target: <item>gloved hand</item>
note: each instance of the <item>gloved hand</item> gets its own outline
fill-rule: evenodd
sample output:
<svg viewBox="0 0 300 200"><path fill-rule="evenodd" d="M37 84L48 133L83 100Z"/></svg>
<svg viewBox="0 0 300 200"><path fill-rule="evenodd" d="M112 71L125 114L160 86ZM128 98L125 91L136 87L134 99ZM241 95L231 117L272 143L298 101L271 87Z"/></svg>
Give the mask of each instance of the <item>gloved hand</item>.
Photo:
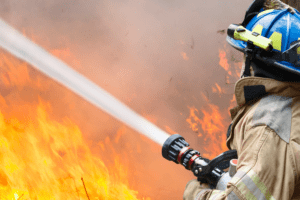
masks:
<svg viewBox="0 0 300 200"><path fill-rule="evenodd" d="M183 196L183 200L194 200L196 196L199 192L202 192L200 191L204 189L208 189L210 188L208 184L204 183L201 183L195 179L190 181L189 181L186 186Z"/></svg>

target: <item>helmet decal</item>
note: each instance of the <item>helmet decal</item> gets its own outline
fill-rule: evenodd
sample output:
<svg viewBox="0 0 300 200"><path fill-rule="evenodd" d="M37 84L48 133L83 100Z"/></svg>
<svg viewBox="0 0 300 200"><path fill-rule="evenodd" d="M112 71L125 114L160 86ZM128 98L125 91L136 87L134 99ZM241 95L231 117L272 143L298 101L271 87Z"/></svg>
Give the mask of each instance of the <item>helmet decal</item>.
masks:
<svg viewBox="0 0 300 200"><path fill-rule="evenodd" d="M275 49L279 51L281 51L282 38L282 34L277 32L273 32L273 34L271 35L269 39L271 39L273 43L272 42L273 49ZM258 33L260 35L262 34L263 26L259 24L258 24L253 28L252 32Z"/></svg>
<svg viewBox="0 0 300 200"><path fill-rule="evenodd" d="M255 27L252 31L253 32L255 32L261 35L262 34L263 26L259 24L256 26Z"/></svg>
<svg viewBox="0 0 300 200"><path fill-rule="evenodd" d="M272 42L273 49L275 49L279 51L281 51L282 39L282 34L277 32L273 32L273 33L269 39L271 39L273 43Z"/></svg>
<svg viewBox="0 0 300 200"><path fill-rule="evenodd" d="M272 12L274 9L268 9L270 10L266 10L262 12L257 15L259 17L265 14Z"/></svg>

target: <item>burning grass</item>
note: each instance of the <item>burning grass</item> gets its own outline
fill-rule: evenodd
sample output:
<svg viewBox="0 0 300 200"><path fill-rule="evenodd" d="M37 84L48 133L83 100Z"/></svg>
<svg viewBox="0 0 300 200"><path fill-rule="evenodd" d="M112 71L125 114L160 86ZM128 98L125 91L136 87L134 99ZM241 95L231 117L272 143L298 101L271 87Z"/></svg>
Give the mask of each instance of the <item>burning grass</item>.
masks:
<svg viewBox="0 0 300 200"><path fill-rule="evenodd" d="M26 122L22 122L15 118L8 119L0 112L0 161L3 165L0 165L0 199L17 199L22 196L23 199L85 199L88 195L93 199L117 199L132 200L137 199L137 192L128 188L128 179L125 168L122 164L117 162L115 167L124 170L119 170L120 176L111 176L107 167L99 157L92 154L87 144L84 140L78 126L67 119L62 123L49 119L46 109L49 105L41 101L36 109L36 120ZM82 177L84 177L85 184L84 185Z"/></svg>
<svg viewBox="0 0 300 200"><path fill-rule="evenodd" d="M112 155L114 158L114 166L107 166L99 156L92 153L89 146L77 124L65 117L62 121L56 120L51 117L52 106L38 95L39 91L46 91L50 87L44 79L38 76L32 79L26 63L20 61L5 53L0 53L0 59L1 72L0 70L1 81L0 86L4 94L6 90L7 96L0 95L0 199L26 200L33 199L70 199L137 200L138 192L130 189L127 171L128 166L121 163L118 155ZM28 91L25 96L19 95L28 89ZM115 140L118 140L119 135Z"/></svg>

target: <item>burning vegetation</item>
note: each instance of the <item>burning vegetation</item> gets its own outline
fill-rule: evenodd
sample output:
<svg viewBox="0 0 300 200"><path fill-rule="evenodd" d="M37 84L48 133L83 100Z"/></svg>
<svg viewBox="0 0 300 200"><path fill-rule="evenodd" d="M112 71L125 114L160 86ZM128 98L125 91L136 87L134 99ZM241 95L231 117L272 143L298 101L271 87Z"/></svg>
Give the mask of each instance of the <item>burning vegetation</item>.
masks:
<svg viewBox="0 0 300 200"><path fill-rule="evenodd" d="M104 1L108 5L96 7L103 9L111 8L109 13L99 11L92 3L84 7L81 3L69 1L63 5L70 3L70 8L65 8L62 14L55 2L40 3L50 12L45 15L45 10L33 6L36 2L32 1L25 10L22 2L18 2L19 8L10 8L16 13L20 13L17 18L28 18L28 24L3 18L20 29L31 27L42 36L43 42L35 42L40 44L47 40L47 36L51 36L49 45L51 53L68 63L72 67L89 77L121 100L153 122L172 134L179 133L186 137L197 138L201 146L199 150L204 157L211 158L226 150L225 141L225 133L229 123L227 109L221 106L206 95L203 102L197 93L206 80L213 93L220 99L226 92L226 84L234 82L238 73L238 59L227 60L226 50L220 50L220 64L227 73L226 82L217 82L205 79L206 69L200 67L207 59L211 65L212 58L218 50L205 49L209 46L214 47L218 46L217 40L203 40L203 25L185 23L195 17L202 20L203 16L173 13L175 17L152 18L161 1L138 2L129 2L124 9L119 9L120 4L111 4L111 1ZM33 69L25 63L6 53L0 52L0 130L0 199L18 200L51 199L84 199L157 200L161 199L168 200L181 198L186 182L194 177L191 173L163 159L161 155L161 148L144 136L140 136L102 113L98 116L85 114L95 112L95 108ZM171 24L175 21L185 21L177 27L164 30L165 24ZM135 10L144 10L143 6L154 9L145 14L135 15ZM125 17L132 23L132 27L117 20ZM200 105L185 107L194 104L188 101L189 97L198 101ZM67 47L57 48L56 44L63 47L67 40L73 42ZM178 40L187 40L184 44L174 45ZM79 55L86 55L79 58L73 55L75 51ZM194 8L195 1L186 5ZM193 134L188 131L189 127L197 134ZM212 31L215 35L217 30L207 28ZM81 19L78 13L85 13ZM190 30L185 33L177 30ZM183 10L190 9L182 5ZM107 19L106 23L102 24L103 19ZM231 105L236 101L232 98ZM146 27L144 21L148 21ZM185 118L188 124L184 123Z"/></svg>
<svg viewBox="0 0 300 200"><path fill-rule="evenodd" d="M124 166L119 160L119 155L114 155L114 166L108 166L104 163L99 155L96 155L91 152L88 142L84 139L81 131L77 125L69 119L65 118L61 121L53 119L48 115L51 113L51 104L39 97L36 104L33 102L25 104L25 102L14 99L14 95L7 95L6 97L0 96L1 105L0 118L0 199L11 199L15 200L24 199L98 199L114 200L116 199L131 200L137 199L138 192L130 189L127 174L127 166ZM1 53L1 89L22 91L27 87L35 88L37 90L44 90L47 85L39 76L36 80L31 79L26 63L20 61L5 53ZM115 142L117 143L122 133L122 129L117 135ZM110 140L105 140L106 146L110 146ZM111 174L112 168L114 173Z"/></svg>
<svg viewBox="0 0 300 200"><path fill-rule="evenodd" d="M0 99L0 163L0 199L11 199L15 200L24 199L91 199L150 200L150 197L141 197L138 191L133 189L130 185L129 170L133 165L124 164L121 158L125 155L117 153L113 144L122 145L120 141L124 135L128 134L126 128L122 127L117 130L114 137L107 136L96 143L99 151L109 153L114 161L108 165L101 153L97 154L93 153L91 143L84 138L82 132L77 124L67 117L59 118L52 115L52 108L53 100L49 101L44 98L44 92L53 89L53 83L44 77L36 74L27 64L2 51L0 55L1 80L0 85L2 92ZM207 105L199 110L195 106L189 107L189 116L186 120L193 131L201 138L204 157L211 159L220 153L227 150L225 143L226 139L225 133L228 125L228 117L226 112L220 110L218 106L210 102L207 96L201 94ZM62 59L71 61L72 65L80 68L80 62L71 54L69 49L56 49L51 53ZM220 64L230 77L233 74L227 60L225 51L220 51ZM130 154L143 154L145 149L142 143L137 142L135 146L131 145ZM160 156L160 147L151 144L147 138L141 137L141 141L146 142L151 151ZM224 94L224 88L216 82L212 88L212 93L218 93L220 97ZM157 117L148 114L147 119L157 124ZM69 109L73 109L78 105L71 100L69 104ZM166 125L165 129L172 134L177 133ZM127 100L131 102L135 95ZM232 98L231 105L236 100ZM147 190L144 186L139 189Z"/></svg>
<svg viewBox="0 0 300 200"><path fill-rule="evenodd" d="M120 138L126 134L126 128L119 128L114 137L106 136L104 140L97 143L98 148L103 152L108 152L113 155L113 163L107 165L100 154L94 154L91 150L91 145L83 136L82 132L76 123L65 117L59 120L51 116L52 110L52 104L41 97L39 93L43 91L51 90L51 82L40 75L32 79L32 72L26 63L22 62L8 54L2 52L0 55L1 75L1 91L7 91L7 95L0 95L0 163L0 199L11 199L15 200L24 199L117 199L132 200L137 199L150 200L150 197L138 197L138 191L131 189L128 174L129 165L123 164L118 153L114 149L113 143L120 145ZM194 107L189 107L189 116L186 120L193 131L201 138L203 145L203 156L210 159L222 152L228 150L225 144L226 138L225 134L228 122L225 112L220 111L219 107L210 102L206 96L202 95L207 105L199 110ZM68 58L76 65L81 65L72 55L68 49L51 51L57 56L63 59ZM231 75L224 52L220 52L220 64L225 62L225 70ZM160 149L147 142L152 152L160 156ZM216 82L213 91L222 95L223 88ZM137 143L135 150L138 154L142 154L143 150L142 144ZM27 90L32 92L24 94L25 99L20 99L22 95L16 95ZM166 130L172 134L176 133L169 126L165 126ZM153 115L147 119L155 123L157 120ZM76 107L76 103L70 101L70 108ZM148 139L141 137L146 142ZM234 97L231 103L235 103Z"/></svg>

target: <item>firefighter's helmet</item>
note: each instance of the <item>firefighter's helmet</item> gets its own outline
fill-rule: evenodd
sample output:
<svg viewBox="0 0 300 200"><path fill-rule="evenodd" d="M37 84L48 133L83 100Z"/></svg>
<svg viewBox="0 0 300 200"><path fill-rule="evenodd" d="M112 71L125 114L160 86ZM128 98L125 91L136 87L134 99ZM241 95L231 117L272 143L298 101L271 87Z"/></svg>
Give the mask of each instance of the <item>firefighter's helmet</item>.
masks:
<svg viewBox="0 0 300 200"><path fill-rule="evenodd" d="M261 63L259 65L264 65L263 70L270 72L279 70L279 73L275 73L275 77L280 80L282 72L285 73L292 73L297 76L300 82L300 13L295 9L280 2L279 0L273 1L279 3L272 7L267 7L268 0L255 0L248 9L244 21L240 24L235 26L236 28L234 33L229 27L227 40L229 44L238 50L243 52L246 54L252 54L250 63L251 62ZM265 49L262 48L258 45L254 45L251 37L259 43L260 41L264 42L271 41L271 48ZM243 32L242 28L245 28L244 33L246 38L236 34ZM249 46L252 45L254 52L249 51ZM250 32L248 40L246 31ZM258 36L267 40L259 40Z"/></svg>

